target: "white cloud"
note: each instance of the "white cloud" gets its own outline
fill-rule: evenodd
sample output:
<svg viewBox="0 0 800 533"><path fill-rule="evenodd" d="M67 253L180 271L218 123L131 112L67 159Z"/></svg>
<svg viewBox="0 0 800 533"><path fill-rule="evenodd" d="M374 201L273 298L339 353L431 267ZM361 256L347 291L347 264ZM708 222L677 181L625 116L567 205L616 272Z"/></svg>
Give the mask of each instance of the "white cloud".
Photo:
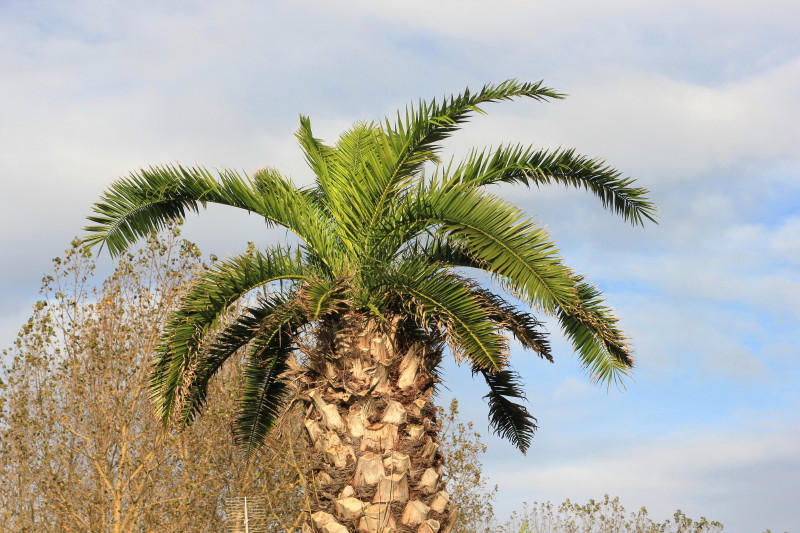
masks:
<svg viewBox="0 0 800 533"><path fill-rule="evenodd" d="M675 1L659 0L644 3L616 0L601 3L585 0L566 3L553 0L546 0L533 3L516 0L499 0L490 7L480 0L444 0L433 3L417 0L376 4L365 0L346 0L328 8L333 13L347 12L350 16L366 16L394 24L423 29L438 35L478 40L499 39L516 42L535 39L576 28L578 32L594 27L605 30L609 20L619 20L629 23L640 23L661 17L664 22L692 25L700 23L678 16L688 8L699 8L719 14L718 23L730 20L744 20L755 17L779 23L778 14L786 14L797 10L796 4L790 0L773 0L761 3L741 2L734 5L718 0L706 0L702 1L684 0ZM315 2L305 2L308 7L319 7Z"/></svg>
<svg viewBox="0 0 800 533"><path fill-rule="evenodd" d="M758 254L762 259L767 258L780 266L784 265L794 267L800 266L800 216L792 214L781 222L777 227L770 228L760 224L745 225L733 229L734 238L741 243L741 247L743 251L753 250L754 244L761 243L763 250L753 251Z"/></svg>
<svg viewBox="0 0 800 533"><path fill-rule="evenodd" d="M570 400L584 398L596 390L584 380L579 379L575 377L570 376L563 381L556 389L554 392L554 398L559 401L568 401Z"/></svg>
<svg viewBox="0 0 800 533"><path fill-rule="evenodd" d="M617 72L574 81L568 89L570 95L566 101L526 108L491 108L492 120L481 121L481 127L467 130L458 139L459 147L473 146L505 139L549 146L576 146L583 154L600 155L625 172L644 178L658 179L660 189L665 187L665 180L683 182L681 186L714 168L724 172L748 162L800 157L800 131L793 117L800 115L800 59L740 81L712 87L671 78L662 74L639 71ZM739 179L754 179L740 174Z"/></svg>

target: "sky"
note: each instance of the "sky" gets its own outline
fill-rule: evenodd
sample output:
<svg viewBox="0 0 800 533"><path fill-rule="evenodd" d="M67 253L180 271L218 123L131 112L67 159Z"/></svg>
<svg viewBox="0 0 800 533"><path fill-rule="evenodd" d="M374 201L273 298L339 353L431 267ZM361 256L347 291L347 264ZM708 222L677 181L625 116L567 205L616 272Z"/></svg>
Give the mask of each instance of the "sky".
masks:
<svg viewBox="0 0 800 533"><path fill-rule="evenodd" d="M198 1L143 2L0 0L0 250L0 346L9 346L37 298L41 278L84 225L92 204L113 180L143 166L176 162L250 171L272 165L302 184L312 179L292 136L301 113L311 117L317 136L332 140L355 120L377 120L419 98L439 97L511 78L545 82L570 97L551 103L517 102L491 105L446 145L448 155L461 156L470 148L513 142L550 147L565 146L604 159L648 189L659 208L659 223L633 229L580 190L503 187L496 192L522 205L553 234L568 264L585 273L601 288L634 342L638 368L624 391L593 386L555 326L549 327L556 352L555 365L515 349L511 363L525 377L527 398L541 426L526 457L487 431L487 408L466 369L448 365L442 404L454 394L489 445L484 472L499 488L496 510L504 517L527 501L583 500L617 494L630 510L646 505L652 517L664 521L676 509L723 522L727 532L800 531L797 488L800 477L800 349L796 340L800 315L800 32L800 3L793 1L670 0L593 2L431 0L310 2ZM218 208L188 219L183 234L220 258L242 251L246 242L268 243L279 237L252 217ZM99 270L108 272L113 262L104 255Z"/></svg>

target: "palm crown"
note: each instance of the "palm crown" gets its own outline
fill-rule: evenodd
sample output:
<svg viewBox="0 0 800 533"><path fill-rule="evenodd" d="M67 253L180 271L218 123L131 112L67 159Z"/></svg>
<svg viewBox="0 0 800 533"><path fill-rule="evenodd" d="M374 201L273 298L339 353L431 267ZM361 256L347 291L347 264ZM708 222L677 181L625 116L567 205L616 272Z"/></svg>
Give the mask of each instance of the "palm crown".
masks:
<svg viewBox="0 0 800 533"><path fill-rule="evenodd" d="M301 239L298 246L274 246L246 252L207 270L188 292L166 326L154 366L151 389L157 412L166 422L176 417L189 424L204 404L208 382L232 354L247 346L245 381L237 427L240 440L254 448L274 423L286 398L287 383L283 380L299 335L313 325L351 312L382 322L400 319L406 328L437 331L449 343L455 356L486 379L492 426L524 451L535 427L534 419L518 401L523 397L520 382L507 363L508 334L542 357L553 360L536 318L467 276L472 268L490 274L502 290L536 311L555 316L593 378L608 383L621 379L633 364L631 352L613 314L605 307L599 291L563 263L548 233L515 205L487 191L485 186L500 182L536 185L556 183L589 190L607 207L635 225L654 218L654 208L642 189L603 162L565 149L546 150L514 145L470 153L463 161L440 164L440 145L485 103L526 97L538 100L559 99L563 96L541 84L510 81L439 100L421 101L382 123L358 123L342 134L334 146L313 137L309 119L302 116L296 136L316 179L311 187L299 188L271 168L259 170L249 178L229 169L213 173L200 167L166 166L144 169L114 183L95 206L85 243L104 244L116 255L141 237L210 202L241 208L264 217L268 224L286 227ZM255 288L273 284L233 319L223 320L232 305Z"/></svg>

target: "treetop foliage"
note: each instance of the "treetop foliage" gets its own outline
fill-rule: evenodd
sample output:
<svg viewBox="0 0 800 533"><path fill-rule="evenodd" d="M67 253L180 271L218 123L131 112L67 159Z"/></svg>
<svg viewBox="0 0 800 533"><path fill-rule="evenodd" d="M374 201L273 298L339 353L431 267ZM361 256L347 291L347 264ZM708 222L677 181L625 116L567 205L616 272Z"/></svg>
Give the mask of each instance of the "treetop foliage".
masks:
<svg viewBox="0 0 800 533"><path fill-rule="evenodd" d="M496 431L525 452L537 425L523 404L522 384L508 363L509 335L545 359L553 360L533 311L556 317L593 380L609 384L623 380L634 363L630 346L598 289L563 262L548 232L516 205L488 191L487 186L499 183L534 185L559 184L591 192L607 208L635 226L655 219L655 209L645 190L600 159L580 155L573 149L548 150L514 145L474 151L460 162L441 162L442 144L487 104L521 98L547 102L564 96L540 82L510 80L439 99L423 100L380 122L357 122L330 145L314 135L309 117L301 116L296 137L315 179L310 187L299 187L272 168L263 168L248 176L229 169L211 171L199 166L164 165L142 169L114 182L95 205L85 244L107 246L111 254L120 254L137 240L210 203L239 208L263 217L267 225L286 228L300 238L299 246L269 246L235 256L204 272L168 321L161 337L150 392L163 422L191 423L204 406L209 382L240 347L248 349L245 394L237 420L237 439L254 450L274 424L287 395L279 376L292 354L287 342L319 324L352 312L387 324L397 317L403 330L419 329L446 339L456 359L467 362L487 383L491 422ZM221 336L200 350L228 310L253 290L280 282L278 294L249 305ZM500 294L489 291L468 275L478 269L499 283ZM520 299L531 309L522 313L508 302L506 294ZM425 165L435 169L426 176Z"/></svg>

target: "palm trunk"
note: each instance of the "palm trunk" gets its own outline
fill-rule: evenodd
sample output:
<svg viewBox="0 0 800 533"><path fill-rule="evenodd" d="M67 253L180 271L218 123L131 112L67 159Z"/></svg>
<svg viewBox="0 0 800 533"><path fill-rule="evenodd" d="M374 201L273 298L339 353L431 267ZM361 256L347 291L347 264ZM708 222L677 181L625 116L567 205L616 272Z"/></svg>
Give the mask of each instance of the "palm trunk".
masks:
<svg viewBox="0 0 800 533"><path fill-rule="evenodd" d="M386 325L351 314L319 332L316 348L306 351L306 370L303 380L307 392L305 424L309 441L317 452L318 461L314 466L313 477L316 508L311 509L310 519L303 532L342 533L354 532L375 533L405 532L424 533L446 533L450 528L449 494L444 490L442 475L443 458L439 450L438 427L432 402L434 380L430 371L441 358L441 344L433 341L408 341L399 329L396 321Z"/></svg>

